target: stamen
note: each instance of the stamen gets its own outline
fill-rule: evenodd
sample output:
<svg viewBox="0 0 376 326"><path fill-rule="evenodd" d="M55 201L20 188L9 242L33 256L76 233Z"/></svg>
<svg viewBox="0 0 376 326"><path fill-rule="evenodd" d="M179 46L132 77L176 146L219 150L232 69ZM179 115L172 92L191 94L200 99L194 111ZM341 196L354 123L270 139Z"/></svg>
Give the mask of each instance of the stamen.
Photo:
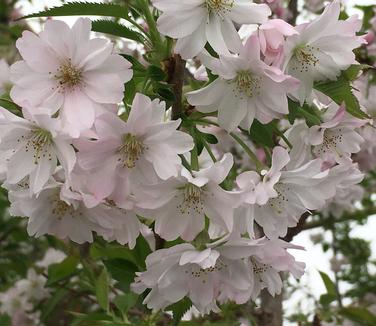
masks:
<svg viewBox="0 0 376 326"><path fill-rule="evenodd" d="M54 76L54 77L58 82L58 87L59 91L64 92L67 90L71 90L81 85L82 83L82 69L79 69L73 66L71 59L67 59L69 60L67 61L60 65L60 66Z"/></svg>
<svg viewBox="0 0 376 326"><path fill-rule="evenodd" d="M26 141L25 150L27 153L31 149L34 153L34 164L38 164L39 161L42 157L45 158L47 157L50 162L52 160L52 156L50 148L53 142L52 134L47 130L40 128L35 128L37 129L31 130L30 134L25 136L21 136L17 141L18 142Z"/></svg>
<svg viewBox="0 0 376 326"><path fill-rule="evenodd" d="M134 168L136 164L136 163L144 152L145 148L146 149L142 142L137 139L137 137L131 134L125 134L123 137L123 144L118 150L119 155L120 153L120 157L117 161L122 162L123 166L129 168Z"/></svg>
<svg viewBox="0 0 376 326"><path fill-rule="evenodd" d="M249 71L240 71L242 72L238 72L237 76L231 82L236 84L235 90L236 94L235 96L240 96L241 98L244 96L251 98L255 96L259 96L260 95L261 85L261 77L252 75Z"/></svg>
<svg viewBox="0 0 376 326"><path fill-rule="evenodd" d="M300 46L295 49L294 53L294 57L297 59L298 65L292 67L292 70L298 70L301 72L308 72L311 67L315 67L319 63L319 59L315 56L314 52L315 50L319 51L319 48L315 48L309 45L304 45L306 46Z"/></svg>
<svg viewBox="0 0 376 326"><path fill-rule="evenodd" d="M183 193L183 202L176 207L181 211L182 215L186 213L190 214L192 210L198 214L202 214L204 206L203 203L204 190L191 183L187 183L182 189Z"/></svg>
<svg viewBox="0 0 376 326"><path fill-rule="evenodd" d="M223 18L223 17L226 13L230 12L233 7L234 3L234 0L205 0L205 5L209 13L214 13L219 16Z"/></svg>

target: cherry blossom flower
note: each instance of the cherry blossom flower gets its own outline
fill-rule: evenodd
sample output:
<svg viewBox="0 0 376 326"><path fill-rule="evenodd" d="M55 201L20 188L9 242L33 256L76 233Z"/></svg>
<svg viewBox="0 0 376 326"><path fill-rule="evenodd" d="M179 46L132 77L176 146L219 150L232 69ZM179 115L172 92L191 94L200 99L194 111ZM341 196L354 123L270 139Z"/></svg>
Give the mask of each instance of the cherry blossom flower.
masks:
<svg viewBox="0 0 376 326"><path fill-rule="evenodd" d="M198 111L205 113L213 112L218 110L218 119L220 126L228 131L232 131L239 125L245 129L249 129L254 119L255 118L264 124L268 123L275 118L280 118L288 112L287 92L297 86L298 81L291 77L283 74L278 68L269 66L260 60L260 45L257 35L252 35L238 56L221 56L220 59L210 59L203 57L205 66L212 70L213 73L219 76L216 80L204 88L188 93L187 98L189 103L196 106Z"/></svg>
<svg viewBox="0 0 376 326"><path fill-rule="evenodd" d="M354 208L354 203L361 200L364 196L364 189L358 184L364 179L364 174L358 169L358 165L353 163L350 159L346 159L348 160L343 160L340 164L332 168L330 174L341 175L340 179L340 183L336 186L336 194L327 204L321 211L324 216L332 216L340 218L344 212L351 212Z"/></svg>
<svg viewBox="0 0 376 326"><path fill-rule="evenodd" d="M78 159L81 168L90 172L93 177L88 181L88 188L97 198L103 199L109 196L116 190L119 196L126 198L120 194L134 184L155 182L160 178L165 180L173 176L177 176L181 165L181 160L178 155L185 153L193 148L193 140L188 134L176 130L180 124L180 119L175 121L165 121L165 103L157 100L152 101L147 97L141 94L137 94L134 100L131 112L126 123L116 116L108 114L100 116L95 123L97 139L93 140L80 139L75 144L79 150Z"/></svg>
<svg viewBox="0 0 376 326"><path fill-rule="evenodd" d="M200 251L195 249L191 244L182 244L166 249L157 250L146 258L146 271L138 274L132 286L132 290L140 294L147 289L152 289L143 301L150 308L154 310L162 309L186 296L190 298L194 306L202 313L207 313L211 311L218 311L217 301L224 303L231 300L239 304L247 302L251 297L256 297L262 288L267 287L272 296L281 291L282 283L278 271L291 271L297 278L303 274L304 264L295 262L292 256L287 253L286 248L302 249L279 240L271 241L264 238L259 240L243 239L232 240L222 245Z"/></svg>
<svg viewBox="0 0 376 326"><path fill-rule="evenodd" d="M189 241L193 240L199 232L203 230L205 225L205 215L209 218L210 222L215 224L228 232L232 231L234 208L239 205L240 198L234 193L223 190L219 185L223 182L233 165L233 158L231 154L225 154L221 160L206 168L191 173L183 167L178 177L169 179L166 182L148 186L144 191L143 200L139 202L139 207L151 210L143 214L148 217L155 219L155 231L163 238L167 240L173 240L180 236L184 240Z"/></svg>
<svg viewBox="0 0 376 326"><path fill-rule="evenodd" d="M241 41L234 24L257 24L266 22L271 12L268 6L264 4L256 4L251 1L237 0L191 0L183 2L179 0L153 0L152 3L158 10L162 11L162 15L158 18L158 30L163 34L178 39L175 49L175 52L180 54L185 59L192 58L200 53L208 42L215 51L219 54L227 55L231 52L236 53L241 50Z"/></svg>
<svg viewBox="0 0 376 326"><path fill-rule="evenodd" d="M134 247L141 228L141 225L134 211L128 211L115 207L110 203L104 203L92 208L87 208L84 204L80 195L76 193L71 192L61 184L51 179L48 185L39 193L38 197L28 195L27 185L9 192L9 199L11 203L10 214L14 216L23 216L28 217L28 223L27 230L29 235L39 237L46 234L54 235L62 239L69 239L78 243L93 242L93 231L100 235L109 241L115 240L121 244L128 243L130 248Z"/></svg>
<svg viewBox="0 0 376 326"><path fill-rule="evenodd" d="M285 57L284 70L286 73L295 77L301 81L301 85L297 92L291 92L300 102L301 106L310 97L313 87L314 81L332 80L336 80L342 70L346 69L352 64L356 64L354 50L364 43L363 38L356 35L361 26L361 20L354 16L350 17L345 21L339 20L340 8L340 0L335 0L325 8L324 12L317 18L310 23L297 26L296 29L300 34L288 37L285 46Z"/></svg>
<svg viewBox="0 0 376 326"><path fill-rule="evenodd" d="M8 63L3 59L0 59L0 95L1 95L9 91L11 87L10 76L10 71Z"/></svg>
<svg viewBox="0 0 376 326"><path fill-rule="evenodd" d="M302 164L315 157L319 157L328 163L333 162L341 162L343 159L351 157L352 154L359 152L364 140L358 131L360 127L367 123L367 120L361 120L354 117L347 113L344 105L340 106L332 102L322 116L323 123L319 125L315 125L309 128L304 122L296 122L285 134L287 138L293 147L290 154L294 158L290 165L293 163L296 165Z"/></svg>
<svg viewBox="0 0 376 326"><path fill-rule="evenodd" d="M24 31L22 37L15 43L23 59L11 66L11 79L14 85L11 91L11 97L18 104L22 106L25 100L29 101L33 106L42 106L50 109L52 115L58 111L66 129L75 137L82 131L91 127L97 115L108 109L105 105L121 103L124 90L124 83L130 80L132 76L131 64L119 55L113 53L113 45L107 40L98 38L90 39L91 20L84 18L79 18L71 29L64 22L55 20L47 20L44 30L38 36L29 31Z"/></svg>
<svg viewBox="0 0 376 326"><path fill-rule="evenodd" d="M30 188L31 192L35 194L41 191L51 176L55 171L58 161L64 168L67 174L71 172L74 166L76 160L74 148L71 145L69 139L61 132L61 128L58 120L50 117L46 110L41 109L27 108L23 109L23 113L26 118L21 118L6 110L0 107L0 124L2 128L0 132L0 152L7 157L6 168L6 182L12 184L16 184L29 175Z"/></svg>
<svg viewBox="0 0 376 326"><path fill-rule="evenodd" d="M321 170L323 161L320 159L312 160L301 166L291 170L282 170L291 161L288 152L281 147L275 147L273 151L272 166L269 171L262 171L262 177L254 172L245 172L239 175L237 179L237 184L244 192L244 201L247 208L245 211L247 215L237 216L245 219L241 225L246 228L239 233L249 232L252 236L254 220L263 228L263 230L266 236L270 238L282 237L286 235L288 227L292 227L296 226L302 214L311 210L315 210L324 207L326 201L334 196L336 192L336 187L340 180L340 176L335 174L329 175L330 169L323 171Z"/></svg>

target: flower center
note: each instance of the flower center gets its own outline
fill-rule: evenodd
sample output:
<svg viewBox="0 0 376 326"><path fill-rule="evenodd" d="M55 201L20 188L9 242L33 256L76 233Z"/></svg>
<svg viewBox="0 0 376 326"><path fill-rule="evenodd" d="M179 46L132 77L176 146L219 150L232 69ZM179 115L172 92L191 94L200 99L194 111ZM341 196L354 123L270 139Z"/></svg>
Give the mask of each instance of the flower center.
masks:
<svg viewBox="0 0 376 326"><path fill-rule="evenodd" d="M137 139L137 137L131 134L125 134L123 137L123 142L122 146L118 149L118 153L120 154L120 158L117 161L122 162L123 166L129 168L134 168L136 164L136 163L144 152L145 148L146 149L144 145L141 141Z"/></svg>
<svg viewBox="0 0 376 326"><path fill-rule="evenodd" d="M274 198L270 198L269 201L269 206L279 215L285 213L286 209L286 205L288 204L289 200L286 194L290 191L290 188L285 186L281 183L277 183L274 187L274 188L278 194L278 196Z"/></svg>
<svg viewBox="0 0 376 326"><path fill-rule="evenodd" d="M221 272L223 269L228 267L228 265L218 259L215 265L211 267L204 269L199 267L201 266L192 263L191 268L185 270L185 274L190 274L192 278L199 279L202 283L206 283L207 282L209 277L211 277L211 274L217 272Z"/></svg>
<svg viewBox="0 0 376 326"><path fill-rule="evenodd" d="M244 95L250 98L260 95L261 83L261 77L252 75L249 71L240 71L232 82L236 84L236 90L239 95Z"/></svg>
<svg viewBox="0 0 376 326"><path fill-rule="evenodd" d="M189 214L192 210L198 214L202 214L203 212L203 200L204 190L191 183L187 183L182 189L183 193L183 202L180 204L178 206L182 214L188 213Z"/></svg>
<svg viewBox="0 0 376 326"><path fill-rule="evenodd" d="M57 196L58 197L54 199L53 204L52 213L60 220L68 213L73 217L74 208L66 203L66 202L62 200Z"/></svg>
<svg viewBox="0 0 376 326"><path fill-rule="evenodd" d="M205 3L205 5L209 13L213 12L221 17L228 12L230 12L234 4L234 0L206 0Z"/></svg>
<svg viewBox="0 0 376 326"><path fill-rule="evenodd" d="M324 133L323 139L323 143L315 148L315 151L318 156L320 156L329 152L330 153L335 152L340 158L342 155L338 147L339 144L343 142L343 137L342 130L340 127L335 134L329 130L325 130Z"/></svg>
<svg viewBox="0 0 376 326"><path fill-rule="evenodd" d="M49 131L41 128L37 128L31 131L31 135L28 137L22 136L16 141L19 142L26 140L25 151L28 152L31 150L34 152L34 164L38 164L39 160L42 158L47 158L51 162L52 158L50 147L53 142L53 137Z"/></svg>
<svg viewBox="0 0 376 326"><path fill-rule="evenodd" d="M319 63L319 60L314 53L314 50L319 50L319 48L315 48L309 45L304 45L306 46L301 46L296 48L294 52L294 55L300 65L292 67L292 70L298 70L301 72L308 72L309 68L314 67Z"/></svg>
<svg viewBox="0 0 376 326"><path fill-rule="evenodd" d="M259 275L264 273L270 269L271 267L271 266L261 263L256 259L253 257L251 257L250 260L252 265L253 271L255 274Z"/></svg>
<svg viewBox="0 0 376 326"><path fill-rule="evenodd" d="M63 91L67 90L68 89L70 90L78 86L82 83L82 69L79 69L73 66L71 62L71 59L68 59L68 61L64 63L58 68L56 73L54 76L55 78L58 82L58 88Z"/></svg>

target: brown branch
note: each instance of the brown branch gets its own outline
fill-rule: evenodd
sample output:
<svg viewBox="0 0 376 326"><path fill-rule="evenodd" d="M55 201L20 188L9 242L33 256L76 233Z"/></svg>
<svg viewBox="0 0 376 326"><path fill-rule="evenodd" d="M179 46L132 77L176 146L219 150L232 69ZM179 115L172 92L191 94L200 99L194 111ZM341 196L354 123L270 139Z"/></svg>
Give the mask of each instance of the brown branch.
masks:
<svg viewBox="0 0 376 326"><path fill-rule="evenodd" d="M311 214L308 212L307 212L303 214L299 220L297 226L288 229L286 236L282 239L288 242L291 242L295 236L305 229L306 222L308 218Z"/></svg>
<svg viewBox="0 0 376 326"><path fill-rule="evenodd" d="M173 85L173 91L175 96L175 100L172 107L172 114L171 116L172 120L177 120L181 115L183 109L182 102L182 92L184 83L185 67L185 60L182 59L180 55L174 53L174 56L169 59L167 67L168 73L168 82Z"/></svg>
<svg viewBox="0 0 376 326"><path fill-rule="evenodd" d="M296 23L297 16L299 15L298 6L298 0L290 0L288 7L289 11L291 14L291 16L288 21L291 25L295 25Z"/></svg>

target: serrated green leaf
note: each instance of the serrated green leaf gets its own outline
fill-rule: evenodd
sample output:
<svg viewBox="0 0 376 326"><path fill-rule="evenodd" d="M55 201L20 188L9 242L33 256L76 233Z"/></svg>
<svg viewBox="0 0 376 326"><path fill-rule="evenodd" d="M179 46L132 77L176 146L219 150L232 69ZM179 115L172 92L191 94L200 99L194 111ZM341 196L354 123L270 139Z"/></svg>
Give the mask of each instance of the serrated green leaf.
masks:
<svg viewBox="0 0 376 326"><path fill-rule="evenodd" d="M108 311L109 305L109 297L108 299L109 291L109 280L106 268L103 268L103 269L100 275L97 280L96 285L96 296L99 304L101 308L107 311Z"/></svg>
<svg viewBox="0 0 376 326"><path fill-rule="evenodd" d="M68 278L74 274L76 273L76 268L78 264L79 260L75 257L73 256L69 256L60 263L50 265L48 269L48 275L47 286L50 286L59 281Z"/></svg>
<svg viewBox="0 0 376 326"><path fill-rule="evenodd" d="M58 7L53 7L49 9L32 14L21 17L20 19L40 17L61 16L83 16L87 15L92 16L104 16L120 18L124 18L128 17L128 9L124 6L114 4L110 3L101 3L79 2L70 2Z"/></svg>
<svg viewBox="0 0 376 326"><path fill-rule="evenodd" d="M147 69L147 75L152 79L158 81L162 81L166 79L167 77L166 73L159 67L154 65L150 65Z"/></svg>
<svg viewBox="0 0 376 326"><path fill-rule="evenodd" d="M335 287L335 285L327 274L321 271L319 271L321 277L323 281L326 288L328 294L337 295L336 285Z"/></svg>
<svg viewBox="0 0 376 326"><path fill-rule="evenodd" d="M185 313L192 307L192 303L190 299L186 297L185 298L174 304L166 308L166 311L172 311L173 315L173 321L172 325L174 326L178 326Z"/></svg>
<svg viewBox="0 0 376 326"><path fill-rule="evenodd" d="M136 41L137 42L142 43L144 40L143 36L139 33L131 29L124 25L111 20L96 20L92 22L92 30L96 32L104 33L124 38Z"/></svg>
<svg viewBox="0 0 376 326"><path fill-rule="evenodd" d="M320 117L318 115L311 107L306 104L305 104L301 107L299 103L295 102L290 99L288 99L288 104L289 110L288 119L291 124L293 124L295 120L295 119L300 118L304 119L306 122L306 124L310 127L314 125L320 125L321 123Z"/></svg>
<svg viewBox="0 0 376 326"><path fill-rule="evenodd" d="M349 80L348 81L343 73L336 81L329 81L316 83L313 87L328 96L339 105L345 103L346 107L346 111L355 117L360 119L364 119L369 118L368 115L361 110L359 102L353 93Z"/></svg>

